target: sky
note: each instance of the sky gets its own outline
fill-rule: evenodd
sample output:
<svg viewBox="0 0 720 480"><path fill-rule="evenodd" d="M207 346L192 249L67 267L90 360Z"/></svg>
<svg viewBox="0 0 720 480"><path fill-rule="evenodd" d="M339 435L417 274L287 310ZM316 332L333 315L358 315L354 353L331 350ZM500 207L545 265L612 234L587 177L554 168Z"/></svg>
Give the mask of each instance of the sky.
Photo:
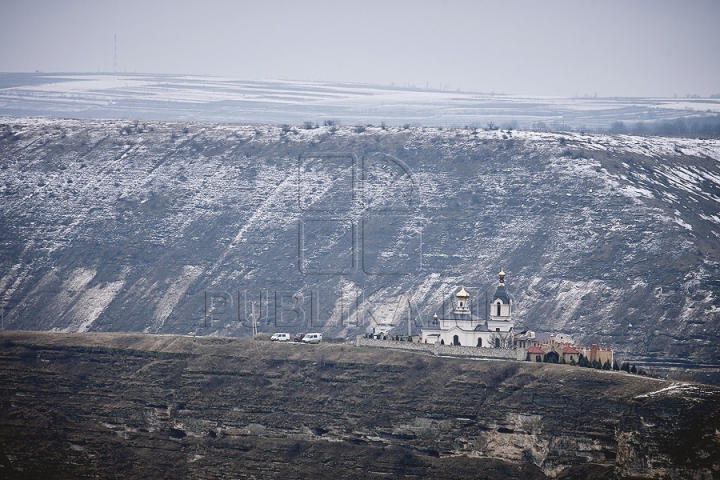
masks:
<svg viewBox="0 0 720 480"><path fill-rule="evenodd" d="M360 83L537 96L661 97L720 94L720 1L604 0L535 1L531 0L459 1L448 0L260 1L183 0L165 1L0 0L0 72L113 72L165 73L218 76L245 79L284 79ZM115 35L117 39L117 55L115 64Z"/></svg>

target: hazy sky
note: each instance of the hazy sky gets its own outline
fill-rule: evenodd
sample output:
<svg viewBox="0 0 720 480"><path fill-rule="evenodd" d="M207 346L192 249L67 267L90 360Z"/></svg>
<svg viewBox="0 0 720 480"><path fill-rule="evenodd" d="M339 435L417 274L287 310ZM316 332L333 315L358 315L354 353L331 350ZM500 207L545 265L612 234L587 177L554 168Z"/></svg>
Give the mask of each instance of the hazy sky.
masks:
<svg viewBox="0 0 720 480"><path fill-rule="evenodd" d="M662 96L720 93L720 1L602 1L580 0L558 1L375 1L371 0L331 1L58 1L0 0L0 72L113 72L114 37L117 33L117 71L124 72L197 74L252 79L296 79L440 87L470 91L535 95Z"/></svg>

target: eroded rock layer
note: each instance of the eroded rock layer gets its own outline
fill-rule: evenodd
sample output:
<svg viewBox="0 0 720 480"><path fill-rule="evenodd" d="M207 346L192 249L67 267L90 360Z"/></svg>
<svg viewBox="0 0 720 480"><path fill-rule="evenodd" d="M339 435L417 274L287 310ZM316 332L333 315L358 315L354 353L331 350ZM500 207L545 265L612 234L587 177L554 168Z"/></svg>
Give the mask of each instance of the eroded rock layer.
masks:
<svg viewBox="0 0 720 480"><path fill-rule="evenodd" d="M98 333L80 334L5 332L0 338L0 407L0 469L2 478L133 478L146 477L169 478L361 478L418 476L430 478L614 478L620 475L641 478L713 478L720 473L720 389L563 365L463 360L340 345L273 344L264 337L242 339Z"/></svg>

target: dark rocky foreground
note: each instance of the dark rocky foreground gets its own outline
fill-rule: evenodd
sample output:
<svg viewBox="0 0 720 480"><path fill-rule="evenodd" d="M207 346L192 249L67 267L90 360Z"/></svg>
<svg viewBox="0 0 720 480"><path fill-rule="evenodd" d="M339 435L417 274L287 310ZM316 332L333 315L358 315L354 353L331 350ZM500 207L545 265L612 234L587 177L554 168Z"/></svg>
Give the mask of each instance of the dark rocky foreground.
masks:
<svg viewBox="0 0 720 480"><path fill-rule="evenodd" d="M238 339L131 334L4 332L0 337L0 478L469 478L505 479L510 478L719 478L720 472L720 389L698 384L683 384L618 373L547 364L470 361L325 344L317 346L273 344L264 337Z"/></svg>

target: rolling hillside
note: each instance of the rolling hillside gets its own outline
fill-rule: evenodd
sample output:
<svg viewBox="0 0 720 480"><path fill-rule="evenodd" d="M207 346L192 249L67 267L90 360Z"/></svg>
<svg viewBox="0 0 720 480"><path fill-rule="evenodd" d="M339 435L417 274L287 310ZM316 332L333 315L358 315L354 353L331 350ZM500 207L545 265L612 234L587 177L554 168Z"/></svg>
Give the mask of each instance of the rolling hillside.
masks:
<svg viewBox="0 0 720 480"><path fill-rule="evenodd" d="M0 120L0 290L9 298L4 312L4 328L71 332L116 331L244 336L254 332L321 330L329 336L353 336L378 323L391 323L398 333L419 330L457 287L464 285L474 298L473 309L482 316L485 292L492 292L501 266L508 274L508 290L515 296L515 323L541 331L560 330L580 341L613 344L618 360L699 368L699 379L715 379L720 356L720 141L499 130L324 126L308 129L286 126L16 118Z"/></svg>

